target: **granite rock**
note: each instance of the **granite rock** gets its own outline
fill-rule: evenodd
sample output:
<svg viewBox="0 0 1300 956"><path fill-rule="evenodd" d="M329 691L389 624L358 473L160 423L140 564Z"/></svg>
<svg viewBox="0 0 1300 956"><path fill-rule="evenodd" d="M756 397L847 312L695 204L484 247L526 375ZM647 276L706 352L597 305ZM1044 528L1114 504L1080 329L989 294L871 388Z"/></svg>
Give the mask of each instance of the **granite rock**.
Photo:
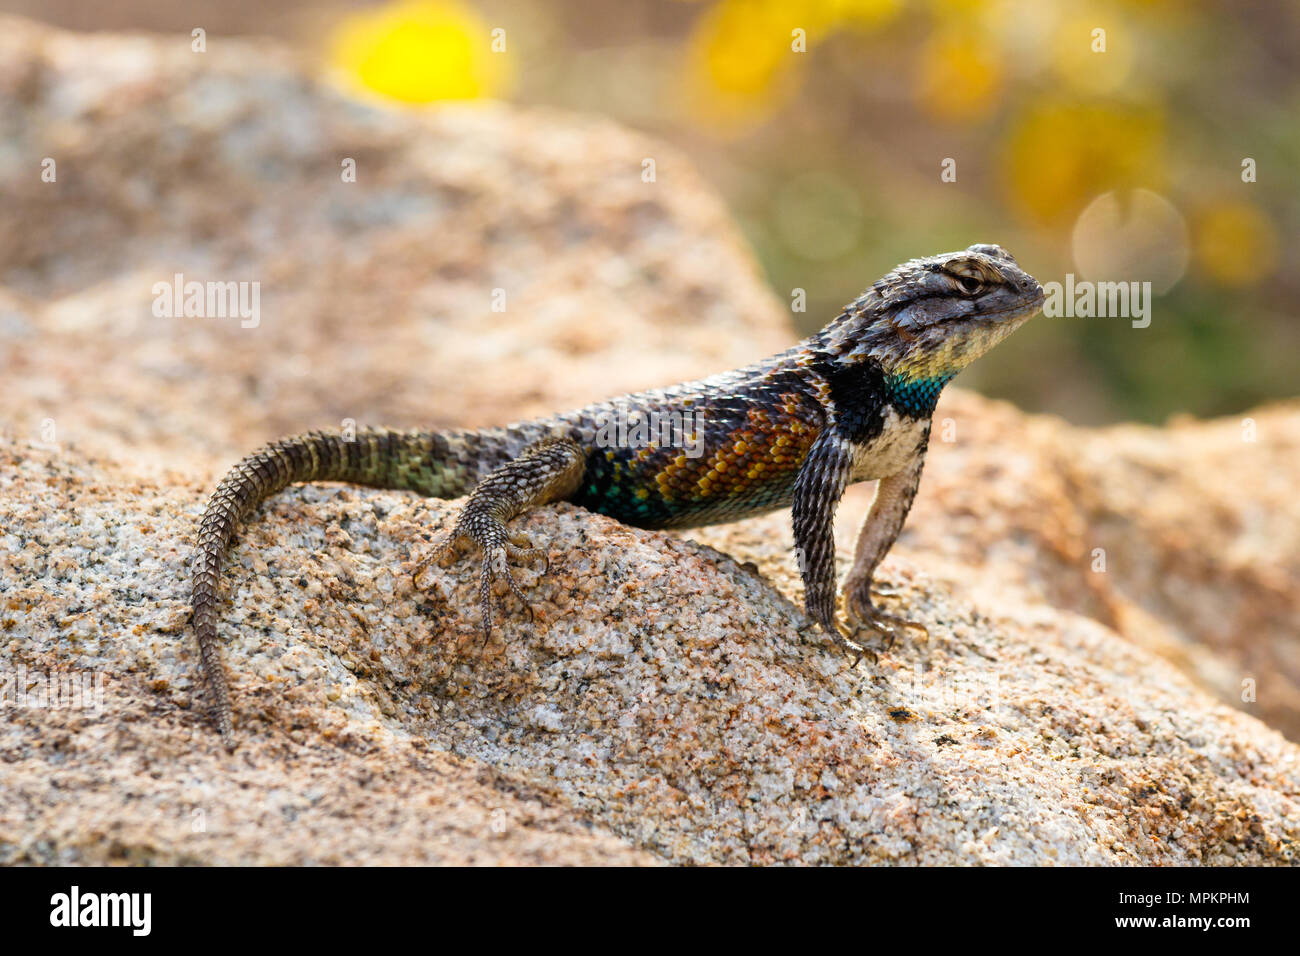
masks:
<svg viewBox="0 0 1300 956"><path fill-rule="evenodd" d="M1300 402L1278 403L1214 421L1176 420L1161 428L1128 424L1094 429L1073 427L1055 417L1025 415L1010 406L955 390L941 401L921 492L898 552L925 561L928 570L975 597L989 590L1086 614L1177 666L1220 699L1300 739L1300 501L1295 491L1300 453ZM860 491L854 505L865 507Z"/></svg>
<svg viewBox="0 0 1300 956"><path fill-rule="evenodd" d="M186 38L73 34L6 17L0 21L0 326L0 418L22 437L73 441L90 450L130 456L155 469L204 466L210 477L251 448L285 433L352 422L407 427L496 424L741 365L787 345L788 325L718 197L675 150L599 118L487 103L398 111L350 100L276 44L221 39L205 54L192 54ZM187 282L257 282L257 317L155 316L154 306L178 274ZM42 182L42 161L53 159L56 181ZM645 158L655 160L655 181L641 178ZM355 162L355 182L342 181L348 160Z"/></svg>
<svg viewBox="0 0 1300 956"><path fill-rule="evenodd" d="M546 862L1171 864L1294 863L1300 832L1300 750L1258 721L1215 702L1170 666L1085 615L984 592L979 607L908 559L890 558L884 579L927 632L857 665L805 624L779 515L710 530L711 547L675 534L639 531L565 504L537 511L517 526L548 549L552 572L520 571L536 612L531 626L516 607L485 646L480 636L473 560L432 567L419 592L410 583L413 563L454 520L457 504L338 486L296 488L274 499L244 535L227 576L226 659L233 680L241 748L229 756L195 708L194 653L186 634L187 556L202 498L192 484L153 485L105 463L6 442L0 450L5 508L3 661L24 671L37 705L11 703L1 737L0 858L11 861L256 862ZM51 675L104 675L100 711L41 699Z"/></svg>

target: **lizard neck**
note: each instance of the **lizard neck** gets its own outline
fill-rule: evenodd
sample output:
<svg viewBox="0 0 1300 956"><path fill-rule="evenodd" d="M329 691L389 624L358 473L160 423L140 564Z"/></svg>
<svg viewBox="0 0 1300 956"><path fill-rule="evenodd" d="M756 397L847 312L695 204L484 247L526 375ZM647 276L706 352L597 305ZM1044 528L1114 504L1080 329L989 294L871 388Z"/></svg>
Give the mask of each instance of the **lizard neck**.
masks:
<svg viewBox="0 0 1300 956"><path fill-rule="evenodd" d="M942 389L961 370L956 368L914 366L910 367L886 367L872 357L857 361L838 360L822 351L818 367L830 386L831 399L844 422L854 421L854 412L866 413L868 421L886 405L893 406L899 414L919 419L929 417L933 412Z"/></svg>
<svg viewBox="0 0 1300 956"><path fill-rule="evenodd" d="M956 371L928 375L894 371L887 371L884 376L884 392L886 400L900 411L917 418L928 417L934 413L938 398L944 386L956 375Z"/></svg>

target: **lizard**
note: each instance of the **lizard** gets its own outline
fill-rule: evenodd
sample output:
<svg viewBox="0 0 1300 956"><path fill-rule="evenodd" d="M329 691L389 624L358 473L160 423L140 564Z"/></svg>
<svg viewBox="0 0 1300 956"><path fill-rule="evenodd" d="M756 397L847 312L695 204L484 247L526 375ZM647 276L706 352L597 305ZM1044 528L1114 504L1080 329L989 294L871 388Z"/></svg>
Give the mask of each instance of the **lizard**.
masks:
<svg viewBox="0 0 1300 956"><path fill-rule="evenodd" d="M481 627L485 643L493 632L494 584L499 578L532 617L527 597L510 572L511 562L549 561L546 549L508 531L508 522L528 509L563 500L644 529L679 529L726 522L789 507L809 622L861 655L863 630L894 640L897 628L921 626L879 610L872 599L873 575L901 532L920 482L937 396L956 374L1038 312L1044 301L1044 289L999 245L975 244L961 251L907 260L874 283L821 330L781 353L736 370L667 388L643 391L554 416L494 428L432 431L368 427L349 432L313 431L272 442L238 462L222 479L203 511L192 560L191 616L210 713L228 750L235 747L231 698L217 637L219 572L238 526L262 501L295 482L339 481L448 499L468 496L448 536L414 567L415 587L431 562L478 548ZM842 588L850 628L838 620L833 524L838 504L848 484L868 480L879 483ZM637 427L655 419L684 425L681 442L647 435Z"/></svg>

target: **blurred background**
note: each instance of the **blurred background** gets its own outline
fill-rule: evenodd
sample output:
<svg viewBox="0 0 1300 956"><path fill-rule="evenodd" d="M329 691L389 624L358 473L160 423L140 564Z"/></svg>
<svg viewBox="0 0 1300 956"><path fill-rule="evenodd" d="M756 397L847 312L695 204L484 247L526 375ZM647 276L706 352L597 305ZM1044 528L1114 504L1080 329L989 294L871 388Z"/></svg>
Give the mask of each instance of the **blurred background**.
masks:
<svg viewBox="0 0 1300 956"><path fill-rule="evenodd" d="M1081 4L1056 0L618 0L405 0L401 2L166 0L0 0L0 9L76 30L133 30L279 37L360 94L415 109L447 99L497 99L601 113L677 144L725 198L782 298L805 289L807 310L792 317L802 333L818 328L887 268L904 259L990 241L1004 245L1043 283L1076 279L1151 281L1154 293L1150 327L1138 329L1122 318L1040 318L1017 333L1018 348L995 350L961 376L960 384L1083 424L1229 414L1300 390L1300 3L1150 0ZM497 29L503 30L508 56L490 50Z"/></svg>

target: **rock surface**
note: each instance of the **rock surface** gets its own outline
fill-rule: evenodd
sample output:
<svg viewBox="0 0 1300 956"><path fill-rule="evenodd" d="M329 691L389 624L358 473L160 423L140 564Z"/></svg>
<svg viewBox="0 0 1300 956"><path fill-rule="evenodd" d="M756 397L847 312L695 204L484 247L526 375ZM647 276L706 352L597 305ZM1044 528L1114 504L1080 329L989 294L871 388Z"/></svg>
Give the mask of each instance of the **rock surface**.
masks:
<svg viewBox="0 0 1300 956"><path fill-rule="evenodd" d="M22 707L3 729L0 860L112 860L178 862L638 861L638 851L677 863L1295 863L1300 830L1300 751L1254 719L1216 704L1169 666L1081 615L988 594L980 611L903 559L890 559L887 577L931 638L901 643L855 669L818 635L802 632L795 582L776 516L710 532L727 554L673 535L633 530L566 505L532 514L517 525L550 550L551 575L520 574L535 599L532 628L513 615L486 648L480 645L472 561L433 569L423 593L411 589L411 562L455 519L455 504L342 487L296 489L277 498L245 536L227 579L227 662L234 679L242 747L229 757L192 709L194 656L186 639L186 553L200 509L197 487L151 484L75 454L4 445L5 553L5 659L32 674L107 674L103 712ZM189 832L197 810L206 829Z"/></svg>
<svg viewBox="0 0 1300 956"><path fill-rule="evenodd" d="M396 113L347 102L274 47L230 42L199 58L177 39L70 35L7 20L0 34L0 212L0 772L0 862L297 863L1296 863L1300 830L1300 749L1251 716L1217 702L1207 689L1296 733L1299 521L1294 493L1300 408L1255 411L1257 442L1241 442L1239 421L1083 430L954 390L944 398L915 515L882 574L931 636L902 641L854 669L803 621L786 514L680 535L636 531L562 505L518 522L550 551L553 573L519 572L535 601L534 626L513 613L481 648L472 562L434 569L421 593L410 587L411 563L455 517L457 503L337 486L295 488L272 500L242 536L225 579L224 633L242 746L229 756L196 711L186 561L202 505L223 465L271 436L344 419L398 425L497 422L730 367L790 343L788 324L714 197L670 150L601 121L496 106ZM151 285L174 274L262 282L262 321L154 318ZM838 526L843 563L871 488L852 489ZM90 675L89 697L49 703L48 690ZM43 156L58 157L59 183L39 182ZM658 184L640 182L642 157L657 158ZM1258 703L1240 702L1240 680L1257 677ZM345 156L358 159L358 183L338 181ZM506 289L506 313L491 311L496 288Z"/></svg>
<svg viewBox="0 0 1300 956"><path fill-rule="evenodd" d="M1027 416L1008 406L955 390L941 402L921 494L898 551L925 563L928 570L972 595L993 591L1084 613L1173 663L1220 697L1300 740L1300 500L1296 493L1300 454L1300 402L1281 403L1215 421L1178 420L1163 428L1127 425L1096 429L1074 428L1053 417ZM948 428L955 440L941 440Z"/></svg>
<svg viewBox="0 0 1300 956"><path fill-rule="evenodd" d="M188 39L68 34L7 17L0 21L0 333L6 386L0 396L0 418L25 437L38 438L51 418L59 439L159 467L203 465L213 474L260 442L311 427L337 427L343 419L399 426L498 424L604 398L611 394L732 368L788 345L788 328L720 201L674 151L604 120L489 104L394 112L355 102L307 76L290 55L274 45L215 39L206 55L191 54ZM154 285L186 280L259 282L259 318L254 328L237 317L156 317ZM641 181L645 157L656 159L656 182ZM56 182L41 181L44 158L55 160ZM347 159L355 160L356 182L341 181Z"/></svg>

